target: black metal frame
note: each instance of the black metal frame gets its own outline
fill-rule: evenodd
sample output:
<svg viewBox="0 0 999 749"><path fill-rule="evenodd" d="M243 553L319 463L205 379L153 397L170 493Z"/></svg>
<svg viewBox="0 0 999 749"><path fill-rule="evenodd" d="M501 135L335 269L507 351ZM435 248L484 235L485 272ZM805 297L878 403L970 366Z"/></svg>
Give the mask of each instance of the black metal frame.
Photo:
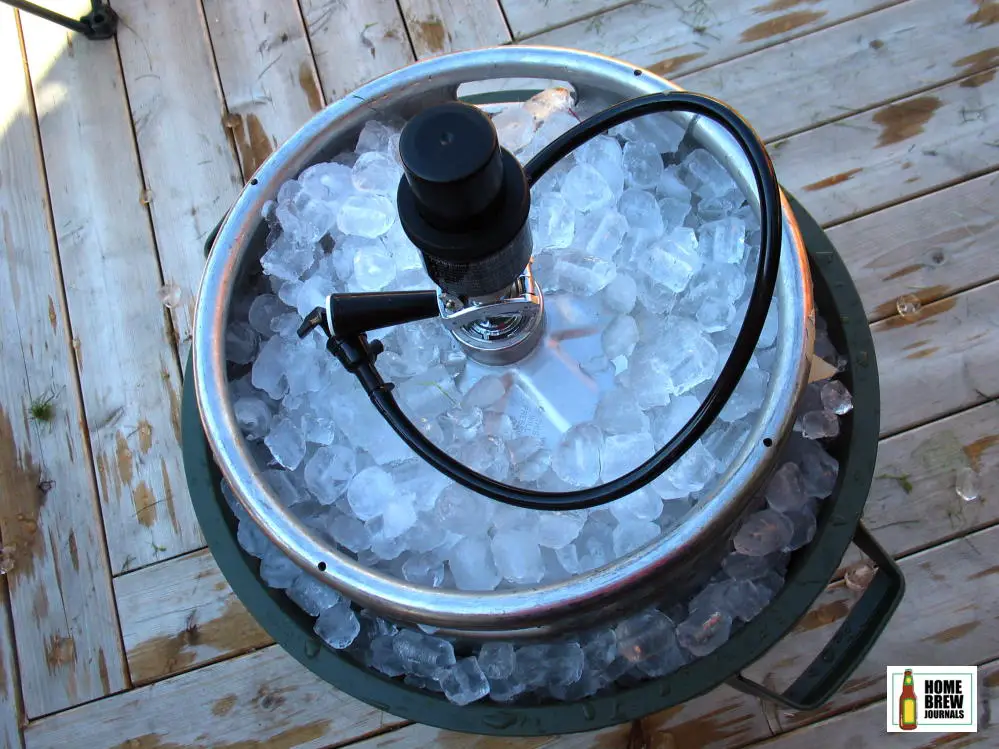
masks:
<svg viewBox="0 0 999 749"><path fill-rule="evenodd" d="M77 32L92 40L110 39L114 36L117 28L118 16L105 0L91 0L91 12L78 19L74 19L26 0L0 0L18 10L29 13Z"/></svg>

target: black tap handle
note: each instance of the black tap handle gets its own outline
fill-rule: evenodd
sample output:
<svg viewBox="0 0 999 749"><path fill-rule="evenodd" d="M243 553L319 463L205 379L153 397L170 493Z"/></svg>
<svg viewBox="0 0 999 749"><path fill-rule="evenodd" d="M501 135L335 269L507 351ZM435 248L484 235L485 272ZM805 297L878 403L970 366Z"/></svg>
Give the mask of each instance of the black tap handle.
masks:
<svg viewBox="0 0 999 749"><path fill-rule="evenodd" d="M439 316L439 309L436 291L405 291L332 294L329 307L332 318L328 323L332 333L337 336L351 336L390 326Z"/></svg>

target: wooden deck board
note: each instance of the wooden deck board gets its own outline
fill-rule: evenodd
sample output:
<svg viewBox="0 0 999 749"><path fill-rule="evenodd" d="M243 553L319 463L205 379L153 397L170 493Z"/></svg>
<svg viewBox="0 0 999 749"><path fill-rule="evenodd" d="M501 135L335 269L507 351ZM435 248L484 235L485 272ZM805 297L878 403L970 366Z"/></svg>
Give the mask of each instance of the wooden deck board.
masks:
<svg viewBox="0 0 999 749"><path fill-rule="evenodd" d="M165 284L175 286L179 297L170 309L181 362L187 362L194 308L204 262L203 243L237 197L242 185L238 164L224 124L223 108L210 48L198 0L182 0L166 3L155 0L124 0L114 4L123 21L117 36L125 85L127 89L152 222ZM184 168L177 167L178 158L183 159Z"/></svg>
<svg viewBox="0 0 999 749"><path fill-rule="evenodd" d="M416 54L419 59L446 53L507 43L511 38L498 0L399 0Z"/></svg>
<svg viewBox="0 0 999 749"><path fill-rule="evenodd" d="M328 101L333 101L372 79L413 62L413 52L408 39L405 23L395 0L350 0L332 3L327 0L301 0L301 6L322 89ZM350 60L351 64L345 65L344 60Z"/></svg>
<svg viewBox="0 0 999 749"><path fill-rule="evenodd" d="M156 296L162 282L147 210L141 202L143 187L115 44L83 44L48 22L22 15L26 52L39 114L39 128L64 279L90 438L100 484L101 504L112 570L118 572L174 556L204 544L188 500L179 446L179 371L168 319Z"/></svg>
<svg viewBox="0 0 999 749"><path fill-rule="evenodd" d="M15 647L6 581L0 580L0 743L6 749L23 749L23 742L21 728L24 719L21 704L21 689L18 666L15 656Z"/></svg>
<svg viewBox="0 0 999 749"><path fill-rule="evenodd" d="M115 592L130 672L134 683L146 683L249 650L269 645L272 641L260 628L235 596L207 549L119 577L115 581Z"/></svg>
<svg viewBox="0 0 999 749"><path fill-rule="evenodd" d="M665 2L481 0L253 0L243 3L187 0L118 0L125 26L116 43L66 42L66 34L28 19L30 58L68 305L61 308L58 269L51 271L57 319L71 325L78 352L83 405L76 405L80 447L65 482L93 486L86 441L93 440L110 555L114 573L152 563L113 581L131 677L145 686L36 720L25 731L27 747L75 745L82 729L95 749L229 746L326 747L360 740L364 749L423 746L616 749L762 746L795 749L835 734L833 749L881 741L879 693L879 662L932 647L939 658L978 663L999 656L987 590L990 566L972 551L995 543L999 418L996 367L999 272L993 249L999 234L999 158L994 131L999 32L979 0L681 0ZM184 356L191 309L183 304L163 319L156 297L161 270L191 302L201 264L199 241L266 156L323 105L363 82L419 57L509 41L515 39L578 46L630 60L737 105L769 140L781 179L826 225L854 276L873 326L881 365L884 431L876 479L864 518L928 599L930 614L902 617L827 712L790 717L725 688L661 715L593 734L514 741L462 737L389 717L321 684L269 641L235 598L205 550L167 560L200 545L200 536L163 540L124 515L134 493L115 468L120 436L137 472L147 471L138 414L147 419L157 440L170 431L165 415L179 384L173 346ZM831 586L802 626L756 669L780 682L799 672L855 598L841 583ZM122 350L118 327L100 331L84 312L97 300L146 334L137 352ZM0 681L0 736L16 747L20 692L9 677ZM156 468L163 458L175 502L185 492L176 442L155 443ZM953 493L954 470L974 467L983 501L966 505ZM75 95L81 69L103 70L95 105ZM911 292L924 301L922 316L910 322L896 316L895 299ZM27 618L13 589L17 652L32 648ZM74 157L84 133L104 146L105 163ZM45 332L47 310L18 306L16 319ZM0 667L13 662L12 647L0 610ZM63 380L76 389L71 349L61 338ZM974 739L931 746L991 747L995 739L987 731ZM8 417L14 379L0 375ZM118 667L123 676L118 627L99 635L118 643ZM152 536L151 552L139 559L131 553ZM89 578L111 589L107 568ZM107 404L128 393L127 411ZM43 211L31 219L46 232ZM162 486L146 483L160 500Z"/></svg>
<svg viewBox="0 0 999 749"><path fill-rule="evenodd" d="M79 736L86 736L86 749L214 749L227 746L234 747L281 749L322 749L396 726L400 720L353 699L321 682L276 645L265 649L66 711L30 724L25 731L26 749L64 749L78 745Z"/></svg>
<svg viewBox="0 0 999 749"><path fill-rule="evenodd" d="M0 76L8 92L21 102L0 140L0 233L3 249L0 264L0 444L0 539L15 563L8 577L26 714L33 718L126 688L127 684L114 600L111 591L98 500L68 327L68 317L48 210L48 200L35 121L14 13L7 7L0 9ZM30 418L31 404L51 400L51 418L47 421Z"/></svg>
<svg viewBox="0 0 999 749"><path fill-rule="evenodd" d="M323 107L324 101L301 14L296 0L253 0L236 3L223 0L204 0L204 7L228 114L226 121L232 132L241 161L243 178L247 181L274 149L288 138L313 114Z"/></svg>
<svg viewBox="0 0 999 749"><path fill-rule="evenodd" d="M789 4L787 0L730 0L724 2L704 2L700 0L667 2L637 2L525 39L527 43L574 47L620 58L664 76L671 77L698 70L798 37L860 15L897 4L903 0L811 0Z"/></svg>
<svg viewBox="0 0 999 749"><path fill-rule="evenodd" d="M944 3L933 0L909 0L880 12L866 15L677 79L680 86L715 96L735 107L765 138L772 139L815 126L953 79L982 71L999 63L999 26L979 28L966 20L976 9L976 0L954 0Z"/></svg>

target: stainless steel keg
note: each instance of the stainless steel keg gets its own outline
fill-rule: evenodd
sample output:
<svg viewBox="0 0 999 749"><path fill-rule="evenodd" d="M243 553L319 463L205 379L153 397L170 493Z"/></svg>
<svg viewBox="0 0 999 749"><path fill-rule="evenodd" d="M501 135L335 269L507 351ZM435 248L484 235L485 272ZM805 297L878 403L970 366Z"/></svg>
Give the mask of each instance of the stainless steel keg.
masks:
<svg viewBox="0 0 999 749"><path fill-rule="evenodd" d="M203 428L220 469L251 517L270 538L298 564L357 603L393 619L424 624L471 637L525 637L571 629L670 597L686 591L702 570L711 571L769 471L791 426L811 361L814 321L812 290L804 246L790 208L782 197L782 242L775 298L779 324L777 353L770 370L769 390L743 447L731 464L702 493L698 502L679 527L615 562L560 583L478 593L420 587L363 565L296 519L266 482L235 421L227 376L225 334L231 302L261 260L267 228L261 213L283 183L298 176L306 168L352 146L367 119L397 116L407 119L431 106L456 100L461 84L501 79L526 78L569 82L581 99L598 99L609 104L677 88L663 79L619 61L574 50L537 47L504 47L453 54L420 62L369 83L318 113L260 167L224 220L208 260L197 305L193 347L195 389ZM670 114L691 139L712 153L728 170L756 212L761 206L744 154L726 130L709 118L685 113Z"/></svg>

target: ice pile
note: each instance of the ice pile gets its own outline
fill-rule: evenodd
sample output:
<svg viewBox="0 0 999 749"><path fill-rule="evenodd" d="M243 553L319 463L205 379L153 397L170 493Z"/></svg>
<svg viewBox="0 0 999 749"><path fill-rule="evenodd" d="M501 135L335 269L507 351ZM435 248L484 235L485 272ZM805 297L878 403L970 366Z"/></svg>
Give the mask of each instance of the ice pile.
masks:
<svg viewBox="0 0 999 749"><path fill-rule="evenodd" d="M332 292L432 288L418 253L399 227L393 196L402 173L398 155L400 122L367 122L353 151L313 166L283 186L264 214L270 228L260 274L247 298L235 300L226 340L236 418L275 491L301 520L367 565L424 586L479 590L557 582L604 565L673 530L741 450L765 395L776 350L777 316L773 308L753 360L717 423L671 470L635 494L590 511L534 512L496 503L457 486L415 456L375 412L358 384L326 351L319 332L301 341L294 333L303 316ZM385 348L376 365L429 439L475 469L502 481L554 491L603 483L636 467L670 439L695 411L728 355L745 312L760 242L756 219L727 171L706 150L681 148L682 130L671 119L658 117L627 123L587 143L555 167L533 190L530 223L535 242L534 271L548 298L570 297L599 310L606 320L595 353L579 364L584 375L612 383L589 417L552 438L533 429L541 404L500 369L491 374L466 364L464 354L437 320L414 323L379 332ZM838 435L838 418L851 409L849 392L836 380L810 385L782 461L760 498L760 509L739 529L723 567L691 601L666 613L653 609L571 641L537 645L491 644L456 652L452 643L426 632L399 627L360 610L299 569L263 536L234 501L242 547L261 559L261 577L317 619L315 630L331 648L346 649L371 667L464 704L487 696L504 703L528 694L571 701L594 693L619 679L661 676L723 644L734 627L758 614L782 586L787 554L812 540L819 502L833 491L838 466L817 441ZM566 91L552 90L494 116L500 141L525 161L597 104L572 106ZM821 329L819 353L838 365L836 352Z"/></svg>

